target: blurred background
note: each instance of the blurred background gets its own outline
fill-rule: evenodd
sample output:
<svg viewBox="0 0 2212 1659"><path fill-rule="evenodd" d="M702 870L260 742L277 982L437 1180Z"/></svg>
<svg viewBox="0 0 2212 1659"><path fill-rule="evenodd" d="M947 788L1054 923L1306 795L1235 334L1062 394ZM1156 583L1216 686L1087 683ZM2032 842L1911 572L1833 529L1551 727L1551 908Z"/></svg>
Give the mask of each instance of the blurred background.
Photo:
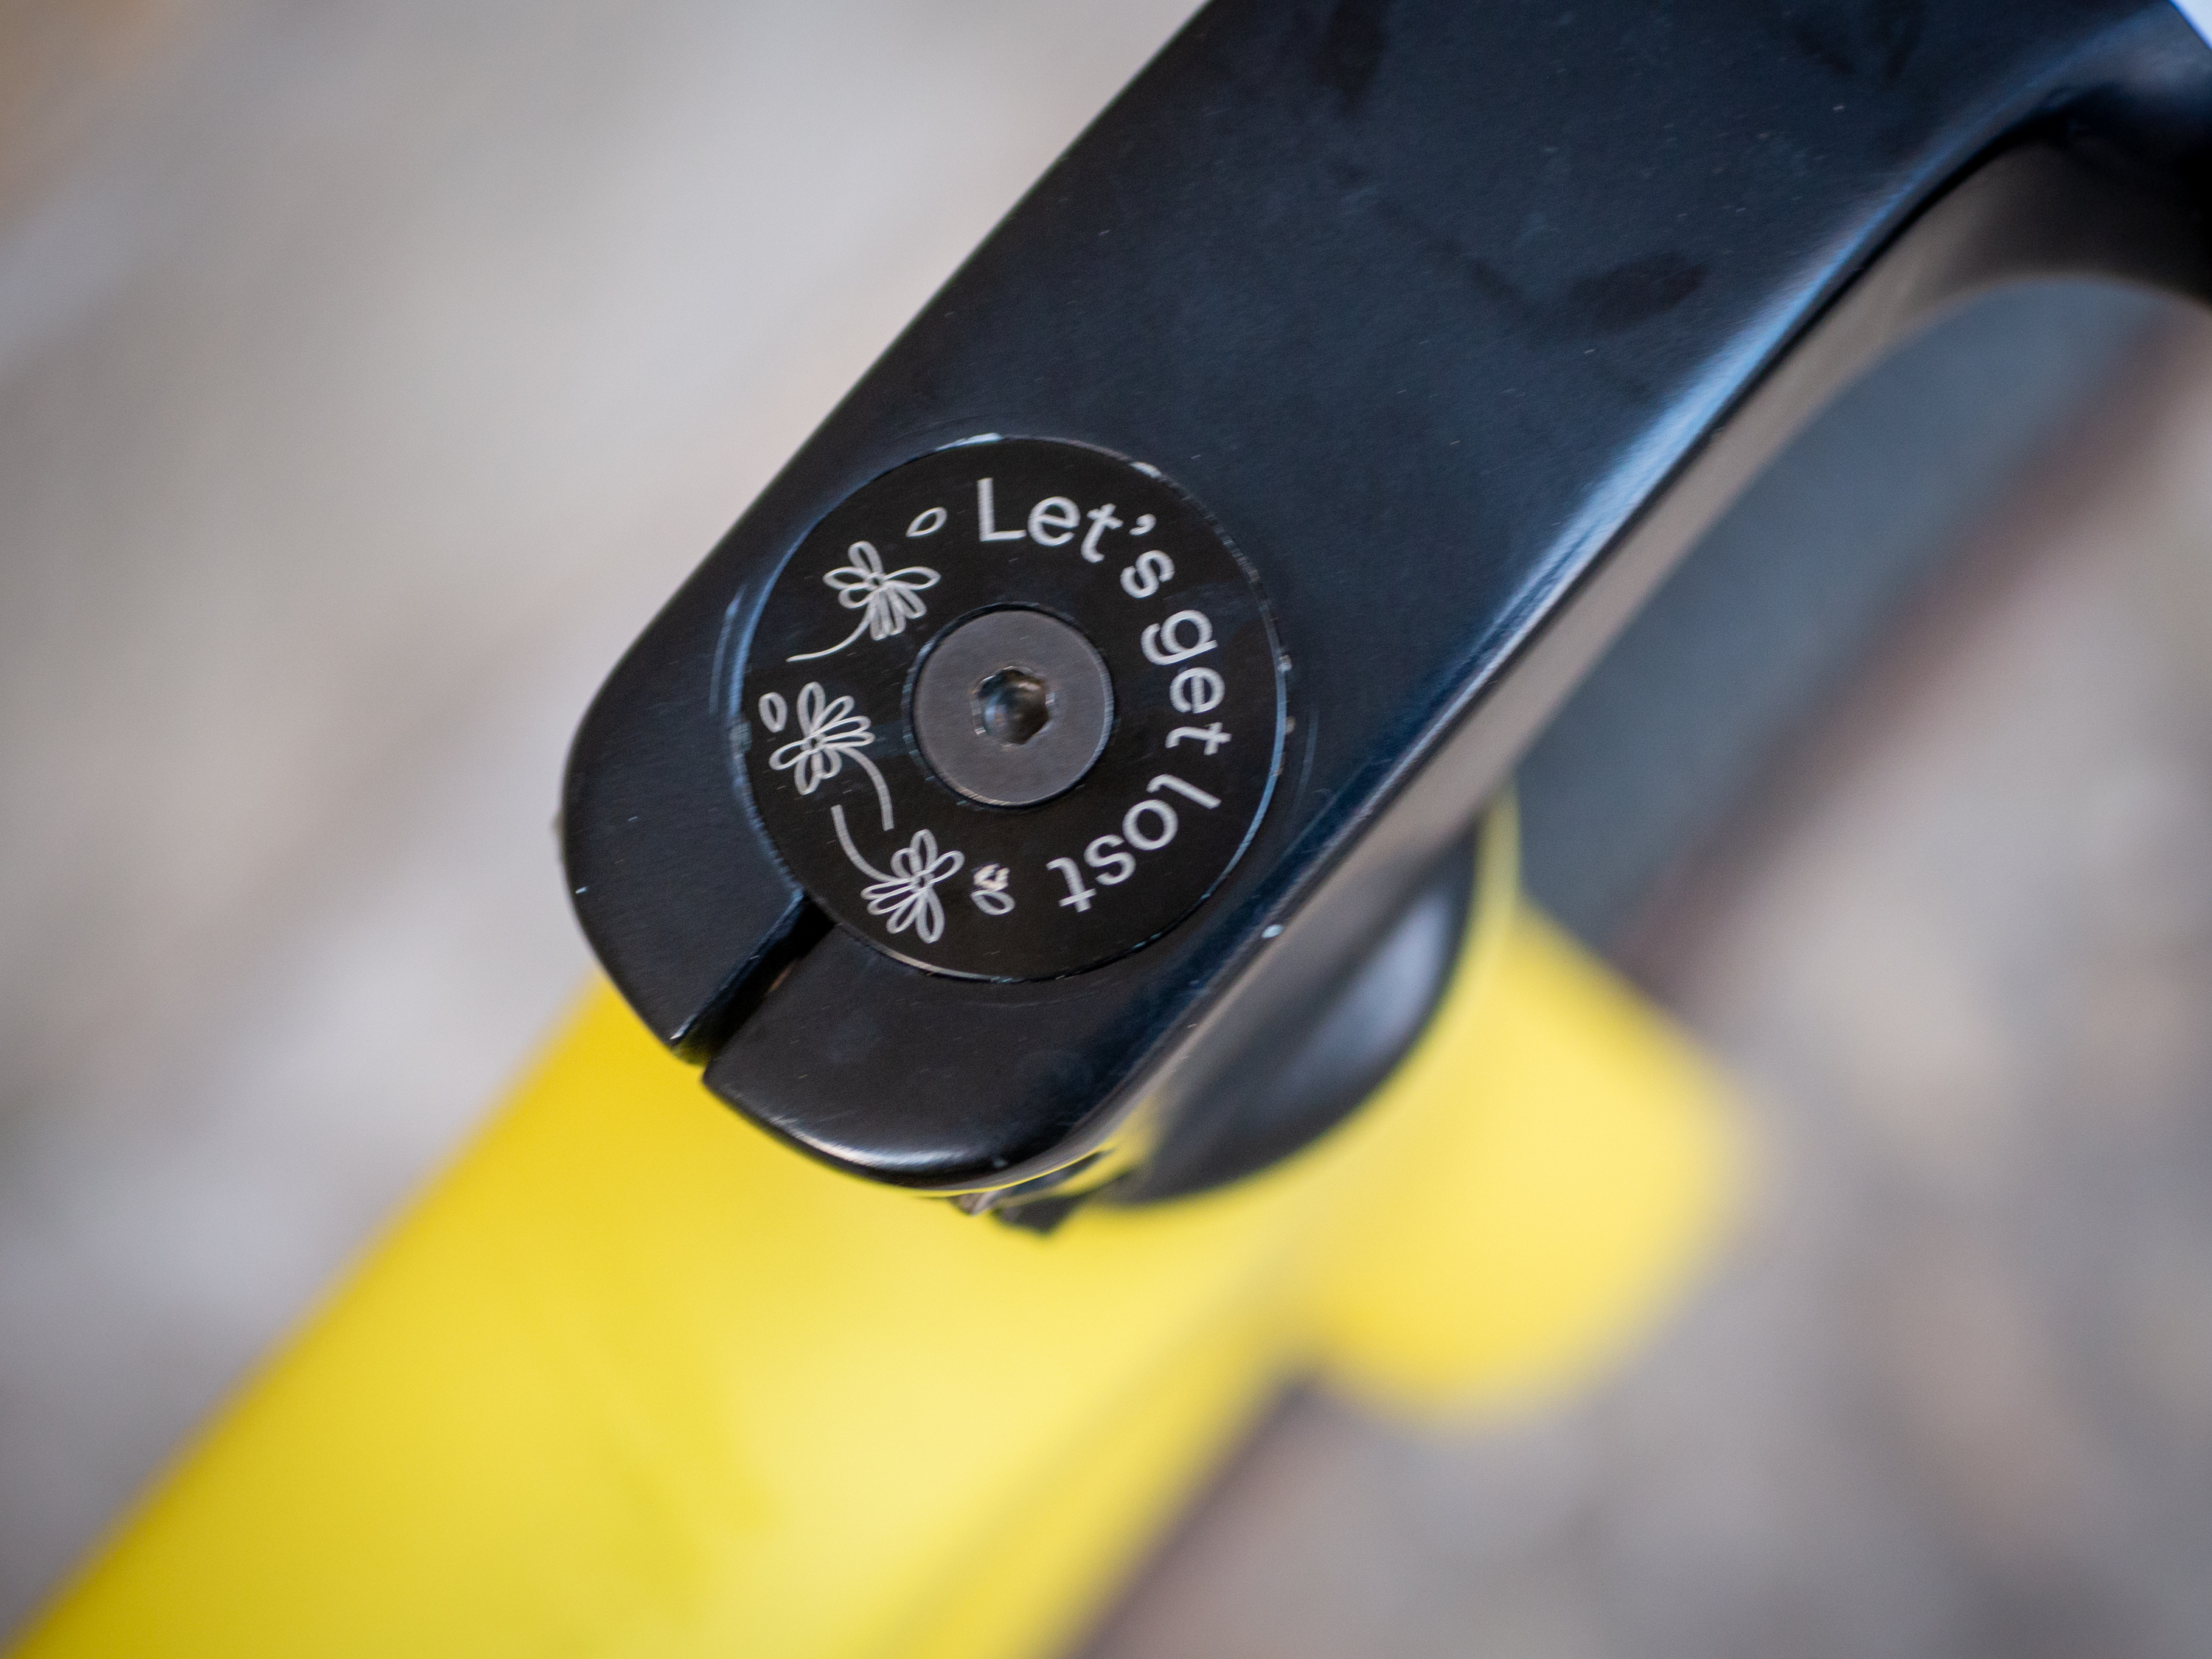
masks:
<svg viewBox="0 0 2212 1659"><path fill-rule="evenodd" d="M477 1121L586 978L549 833L563 745L597 682L658 605L938 283L1192 9L1182 0L635 0L618 7L487 0L0 0L0 1631L14 1626L187 1431ZM1645 900L1574 921L1702 1034L1741 1079L1760 1152L1760 1191L1721 1269L1629 1371L1536 1416L1416 1436L1310 1396L1288 1401L1160 1553L1091 1645L1103 1656L2186 1656L2212 1650L2212 325L2135 301L2057 307L2031 332L2054 362L1983 511L1942 526L1942 560L1835 699L1792 720L1775 762ZM1915 371L1942 423L2015 404L1970 338ZM1826 534L1850 536L1851 492L1821 509Z"/></svg>

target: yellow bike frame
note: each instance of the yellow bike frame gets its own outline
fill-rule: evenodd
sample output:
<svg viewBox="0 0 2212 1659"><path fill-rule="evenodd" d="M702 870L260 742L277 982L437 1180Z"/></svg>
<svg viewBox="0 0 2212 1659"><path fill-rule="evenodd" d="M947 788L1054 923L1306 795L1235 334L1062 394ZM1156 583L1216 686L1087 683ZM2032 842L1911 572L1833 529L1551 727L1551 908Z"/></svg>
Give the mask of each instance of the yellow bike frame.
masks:
<svg viewBox="0 0 2212 1659"><path fill-rule="evenodd" d="M1711 1249L1741 1187L1739 1139L1716 1075L1678 1033L1594 959L1516 902L1510 808L1486 835L1476 920L1449 994L1424 1039L1368 1107L1318 1145L1261 1176L1205 1197L1139 1210L1093 1206L1043 1237L827 1171L763 1135L714 1100L607 990L595 991L513 1100L158 1485L20 1642L19 1659L133 1656L543 1655L1007 1656L1049 1654L1078 1637L1187 1496L1285 1385L1314 1375L1384 1409L1427 1414L1525 1404L1585 1379L1642 1330Z"/></svg>

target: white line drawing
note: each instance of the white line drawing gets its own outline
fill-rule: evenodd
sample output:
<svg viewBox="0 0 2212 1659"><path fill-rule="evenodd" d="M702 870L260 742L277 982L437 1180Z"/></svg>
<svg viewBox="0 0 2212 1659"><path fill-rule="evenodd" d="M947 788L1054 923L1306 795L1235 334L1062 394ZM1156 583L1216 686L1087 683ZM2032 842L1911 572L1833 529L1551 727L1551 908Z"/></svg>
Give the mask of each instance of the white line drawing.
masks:
<svg viewBox="0 0 2212 1659"><path fill-rule="evenodd" d="M832 569L823 577L824 583L838 592L840 605L865 612L860 622L848 635L826 649L789 656L787 662L813 660L836 653L855 641L864 631L877 641L903 632L908 620L919 620L927 610L918 593L934 586L940 579L938 571L924 567L909 567L886 573L878 550L867 541L857 541L848 550L852 563Z"/></svg>
<svg viewBox="0 0 2212 1659"><path fill-rule="evenodd" d="M799 793L810 795L821 783L839 774L844 759L849 758L868 774L878 795L884 830L895 829L891 799L885 781L876 765L860 750L873 743L873 732L866 717L854 711L854 699L847 694L830 701L819 682L809 681L796 700L799 736L774 750L769 759L771 769L793 771Z"/></svg>
<svg viewBox="0 0 2212 1659"><path fill-rule="evenodd" d="M918 514L910 523L905 535L909 538L920 538L933 535L944 527L950 517L945 507L939 506L931 507Z"/></svg>
<svg viewBox="0 0 2212 1659"><path fill-rule="evenodd" d="M1149 534L1154 528L1157 521L1153 514L1145 513L1130 527L1130 533L1133 538L1140 538Z"/></svg>
<svg viewBox="0 0 2212 1659"><path fill-rule="evenodd" d="M1016 902L1007 891L1011 875L1005 866L994 863L977 867L972 877L973 887L969 896L977 908L991 916L1001 916L1014 909Z"/></svg>
<svg viewBox="0 0 2212 1659"><path fill-rule="evenodd" d="M787 722L788 712L785 699L777 692L770 691L763 695L758 702L758 711L763 724L771 734L780 733Z"/></svg>
<svg viewBox="0 0 2212 1659"><path fill-rule="evenodd" d="M933 945L941 938L945 917L935 886L958 872L965 856L957 850L939 851L933 832L925 828L916 831L908 846L893 852L890 875L876 868L860 854L847 828L841 805L832 805L833 824L845 854L856 868L873 879L862 893L871 915L885 917L887 931L895 935L912 927L924 942Z"/></svg>

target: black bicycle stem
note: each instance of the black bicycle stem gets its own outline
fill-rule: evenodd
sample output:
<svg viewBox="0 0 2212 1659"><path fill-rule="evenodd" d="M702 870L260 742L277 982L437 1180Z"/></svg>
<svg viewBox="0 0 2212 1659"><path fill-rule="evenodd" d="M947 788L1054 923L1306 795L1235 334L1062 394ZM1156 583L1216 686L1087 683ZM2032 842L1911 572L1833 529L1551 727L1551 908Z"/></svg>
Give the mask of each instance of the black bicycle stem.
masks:
<svg viewBox="0 0 2212 1659"><path fill-rule="evenodd" d="M814 434L626 654L582 724L565 783L564 851L577 913L609 974L643 1019L750 1119L817 1158L875 1181L1049 1215L1075 1193L1157 1198L1231 1178L1304 1144L1352 1107L1411 1037L1452 961L1476 816L1556 708L1717 514L1841 386L1949 307L2008 281L2083 275L2202 295L2211 275L2212 52L2167 0L1597 0L1569 7L1444 0L1218 0L1200 12L1028 194Z"/></svg>

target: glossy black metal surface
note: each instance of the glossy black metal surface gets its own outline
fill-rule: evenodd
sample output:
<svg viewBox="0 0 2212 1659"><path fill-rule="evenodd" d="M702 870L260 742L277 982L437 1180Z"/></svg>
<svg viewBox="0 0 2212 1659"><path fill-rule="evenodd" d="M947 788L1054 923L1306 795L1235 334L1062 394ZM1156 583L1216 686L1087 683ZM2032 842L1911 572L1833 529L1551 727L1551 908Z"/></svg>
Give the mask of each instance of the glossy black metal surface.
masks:
<svg viewBox="0 0 2212 1659"><path fill-rule="evenodd" d="M1194 501L1141 465L1076 446L996 437L941 449L872 481L813 530L775 582L745 642L732 726L736 778L781 860L811 898L853 934L913 966L975 978L1034 981L1073 973L1141 948L1191 912L1237 860L1267 805L1282 752L1282 678L1273 629L1251 575ZM986 735L975 701L984 680L1013 672L1037 688L1041 723L1018 744ZM1046 747L1073 720L1085 726L1058 772L1018 805L988 804L992 789L1020 788L1024 748ZM969 665L935 685L939 708L923 719L933 675L951 657ZM971 775L945 775L957 757Z"/></svg>
<svg viewBox="0 0 2212 1659"><path fill-rule="evenodd" d="M568 866L584 924L619 985L663 1035L718 1050L708 1081L757 1120L825 1158L879 1178L947 1191L1031 1178L1115 1143L1154 1140L1191 1114L1281 1010L1308 1004L1405 906L1550 709L1688 543L1825 395L1951 297L2018 270L2108 270L2190 286L2202 278L2197 166L2212 56L2166 3L1466 6L1441 0L1298 6L1224 0L1203 12L1030 194L797 456L620 665L577 738L565 814ZM1260 576L1291 664L1285 779L1251 848L1206 905L1147 950L1070 979L1023 985L963 983L908 969L838 928L811 942L804 906L741 811L728 777L728 663L775 568L812 526L869 477L978 430L1042 433L1156 460L1208 506ZM2033 143L2063 161L1996 170L1883 288L1878 258L1946 187L2006 148Z"/></svg>
<svg viewBox="0 0 2212 1659"><path fill-rule="evenodd" d="M2085 407L2130 366L2166 307L2152 292L2115 283L2051 283L2013 284L1945 318L1844 393L1713 526L1570 697L1516 770L1527 891L1547 913L1601 950L1623 941L1681 860L1723 826L1765 764L1781 757L1971 534L2082 419Z"/></svg>
<svg viewBox="0 0 2212 1659"><path fill-rule="evenodd" d="M1410 901L1360 949L1343 952L1336 971L1305 1000L1278 1006L1206 1093L1206 1110L1178 1119L1136 1170L1114 1189L1117 1200L1152 1201L1191 1194L1257 1171L1304 1146L1345 1118L1381 1085L1418 1039L1447 991L1463 956L1478 898L1476 848L1464 842L1446 848ZM1489 826L1483 833L1510 833Z"/></svg>

